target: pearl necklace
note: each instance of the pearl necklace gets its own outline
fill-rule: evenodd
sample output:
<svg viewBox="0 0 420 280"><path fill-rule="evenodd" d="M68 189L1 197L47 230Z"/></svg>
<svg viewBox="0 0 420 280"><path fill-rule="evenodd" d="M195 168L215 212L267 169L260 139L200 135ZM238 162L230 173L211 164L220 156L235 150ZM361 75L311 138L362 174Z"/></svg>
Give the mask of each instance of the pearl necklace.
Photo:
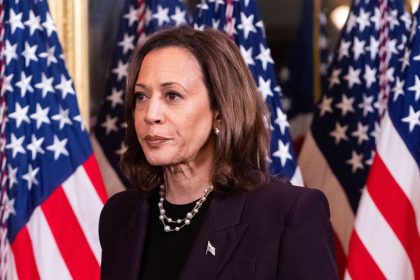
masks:
<svg viewBox="0 0 420 280"><path fill-rule="evenodd" d="M165 232L178 231L182 228L190 224L192 219L199 211L202 205L206 200L209 194L214 190L212 185L205 189L204 190L204 195L196 203L194 207L191 211L187 213L185 218L181 219L173 219L169 217L165 214L166 212L163 206L164 199L165 193L165 187L161 184L159 193L160 197L159 202L158 201L159 213L160 213L159 218L162 222ZM171 223L172 224L176 225L171 227Z"/></svg>

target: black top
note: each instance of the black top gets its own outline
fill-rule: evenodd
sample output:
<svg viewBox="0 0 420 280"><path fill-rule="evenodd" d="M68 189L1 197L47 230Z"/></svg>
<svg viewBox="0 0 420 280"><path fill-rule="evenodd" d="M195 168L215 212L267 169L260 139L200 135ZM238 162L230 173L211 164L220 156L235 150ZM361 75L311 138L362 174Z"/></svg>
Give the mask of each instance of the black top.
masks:
<svg viewBox="0 0 420 280"><path fill-rule="evenodd" d="M191 249L194 240L197 235L205 213L208 207L211 194L207 197L207 201L202 205L198 212L191 220L191 224L185 226L179 231L165 232L163 224L159 219L159 210L158 206L159 196L156 192L151 199L151 210L147 235L145 242L145 249L143 257L142 270L140 273L140 279L177 279L186 260ZM194 208L196 201L188 204L180 205L172 204L165 200L163 206L166 212L167 217L174 219L181 219L185 218L186 214ZM173 223L170 227L173 228Z"/></svg>

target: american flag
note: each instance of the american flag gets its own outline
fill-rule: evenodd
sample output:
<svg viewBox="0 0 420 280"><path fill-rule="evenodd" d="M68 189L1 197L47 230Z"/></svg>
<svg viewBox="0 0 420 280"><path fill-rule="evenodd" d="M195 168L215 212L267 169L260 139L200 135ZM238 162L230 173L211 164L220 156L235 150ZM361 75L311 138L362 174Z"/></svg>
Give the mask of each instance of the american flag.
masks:
<svg viewBox="0 0 420 280"><path fill-rule="evenodd" d="M1 159L1 230L0 279L99 279L101 252L97 230L99 214L107 197L99 171L77 103L74 86L65 66L64 58L54 23L50 14L47 1L5 0L0 2L2 37L1 68Z"/></svg>
<svg viewBox="0 0 420 280"><path fill-rule="evenodd" d="M389 0L385 6L380 6L381 0L355 0L353 4L329 70L328 88L318 106L310 132L306 136L299 162L306 185L320 189L327 195L331 210L331 218L337 239L337 257L341 274L343 274L356 212L374 155L375 142L380 129L379 123L385 107L387 85L401 83L395 76L397 63L405 46L411 22L411 15L404 12L403 1Z"/></svg>
<svg viewBox="0 0 420 280"><path fill-rule="evenodd" d="M282 101L283 108L287 114L290 121L290 128L291 136L297 152L299 151L313 118L313 110L315 106L315 102L319 99L322 89L325 89L327 84L326 74L330 56L329 45L329 41L327 31L327 18L321 7L321 0L302 0L302 8L299 25L294 40L288 49L285 63L281 68L279 75L280 85L284 94Z"/></svg>
<svg viewBox="0 0 420 280"><path fill-rule="evenodd" d="M189 19L186 8L182 0L128 0L125 4L120 21L114 55L112 62L103 103L98 114L97 123L94 129L94 136L92 139L96 157L97 156L105 182L108 194L110 195L121 190L130 185L121 172L119 166L120 158L125 149L123 142L126 129L124 117L124 91L128 62L134 47L147 36L160 29L172 26L184 25L188 23Z"/></svg>
<svg viewBox="0 0 420 280"><path fill-rule="evenodd" d="M203 29L207 27L218 29L227 33L236 43L239 47L244 59L251 71L257 84L259 91L263 96L271 111L271 126L272 132L270 170L272 174L285 177L291 179L291 182L298 185L302 185L302 180L299 168L298 168L289 132L289 125L286 114L282 112L280 102L281 94L281 90L277 82L274 66L274 62L271 56L270 50L266 41L264 26L259 14L256 0L240 0L236 1L232 0L204 0L196 7L198 7L194 25L196 29Z"/></svg>
<svg viewBox="0 0 420 280"><path fill-rule="evenodd" d="M420 35L418 31L420 27L420 9L416 13L412 27L412 38L406 48L396 74L397 82L388 101L388 109L381 122L381 132L378 138L376 152L359 206L355 226L351 240L346 278L351 279L420 279L420 130Z"/></svg>

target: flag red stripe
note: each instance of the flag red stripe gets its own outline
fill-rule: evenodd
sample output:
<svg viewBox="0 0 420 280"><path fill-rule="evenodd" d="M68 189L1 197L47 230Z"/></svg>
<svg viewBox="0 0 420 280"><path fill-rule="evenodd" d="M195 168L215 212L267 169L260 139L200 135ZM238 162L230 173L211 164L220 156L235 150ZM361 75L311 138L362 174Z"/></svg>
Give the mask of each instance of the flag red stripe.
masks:
<svg viewBox="0 0 420 280"><path fill-rule="evenodd" d="M416 225L415 211L409 200L397 183L382 160L379 153L377 155L372 166L367 184L368 189L375 204L397 236L405 250L412 263L416 279L420 277L420 237Z"/></svg>
<svg viewBox="0 0 420 280"><path fill-rule="evenodd" d="M93 279L99 279L100 273L100 266L97 261L80 226L67 198L61 186L60 185L42 205L41 207L56 241L58 247L71 274L74 279L84 279L88 280Z"/></svg>
<svg viewBox="0 0 420 280"><path fill-rule="evenodd" d="M91 181L103 203L105 203L108 197L106 193L106 189L104 184L98 164L94 155L92 154L85 162L83 165L84 168Z"/></svg>
<svg viewBox="0 0 420 280"><path fill-rule="evenodd" d="M25 226L16 236L15 240L11 245L11 249L12 249L15 261L17 273L19 279L27 280L28 279L36 280L40 278L37 267L35 261L33 249L32 242L30 238L29 233Z"/></svg>
<svg viewBox="0 0 420 280"><path fill-rule="evenodd" d="M351 252L349 254L347 267L348 271L351 276L353 280L364 279L386 279L385 277L361 241L356 231L353 232L350 242L350 247Z"/></svg>

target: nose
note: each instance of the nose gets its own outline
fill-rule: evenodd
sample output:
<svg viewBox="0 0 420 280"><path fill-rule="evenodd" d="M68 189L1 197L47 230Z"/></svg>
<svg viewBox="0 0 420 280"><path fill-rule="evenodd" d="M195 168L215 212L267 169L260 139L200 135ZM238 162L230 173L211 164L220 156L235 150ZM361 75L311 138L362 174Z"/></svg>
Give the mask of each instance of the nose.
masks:
<svg viewBox="0 0 420 280"><path fill-rule="evenodd" d="M145 112L145 117L144 119L147 124L160 124L164 122L164 118L163 105L159 98L151 98L148 103Z"/></svg>

